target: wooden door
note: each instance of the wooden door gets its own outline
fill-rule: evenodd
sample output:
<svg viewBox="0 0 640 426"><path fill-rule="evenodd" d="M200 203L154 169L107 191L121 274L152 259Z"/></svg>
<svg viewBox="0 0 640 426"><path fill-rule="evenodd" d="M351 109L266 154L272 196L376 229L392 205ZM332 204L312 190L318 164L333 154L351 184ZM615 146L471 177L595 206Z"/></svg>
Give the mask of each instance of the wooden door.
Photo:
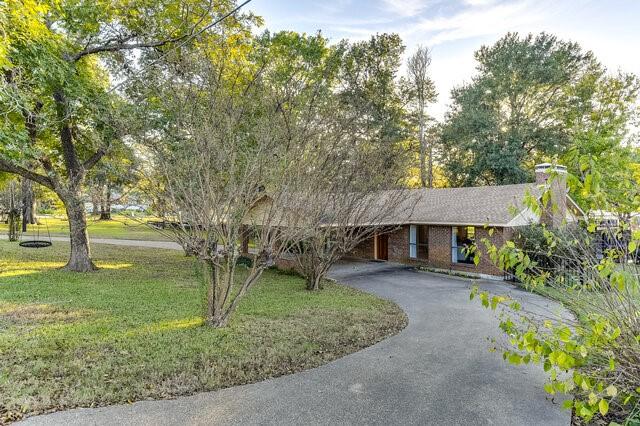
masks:
<svg viewBox="0 0 640 426"><path fill-rule="evenodd" d="M376 249L376 260L388 260L388 235L386 234L376 235L377 240Z"/></svg>

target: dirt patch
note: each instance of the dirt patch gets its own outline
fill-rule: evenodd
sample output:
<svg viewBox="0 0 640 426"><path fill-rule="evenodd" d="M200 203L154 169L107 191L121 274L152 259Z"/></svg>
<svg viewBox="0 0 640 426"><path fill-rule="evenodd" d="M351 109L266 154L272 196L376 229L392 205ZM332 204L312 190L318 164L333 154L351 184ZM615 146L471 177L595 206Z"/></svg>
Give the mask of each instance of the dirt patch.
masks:
<svg viewBox="0 0 640 426"><path fill-rule="evenodd" d="M75 322L90 316L92 312L85 310L71 310L58 306L47 304L0 304L0 325L4 324L8 325L21 326L38 325L55 323L58 324Z"/></svg>

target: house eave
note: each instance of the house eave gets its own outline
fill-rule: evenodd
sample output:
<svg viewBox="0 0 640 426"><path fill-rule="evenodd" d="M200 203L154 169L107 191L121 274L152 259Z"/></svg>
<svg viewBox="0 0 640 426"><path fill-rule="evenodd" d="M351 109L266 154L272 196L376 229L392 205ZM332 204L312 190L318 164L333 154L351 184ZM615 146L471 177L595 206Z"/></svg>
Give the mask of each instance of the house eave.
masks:
<svg viewBox="0 0 640 426"><path fill-rule="evenodd" d="M486 227L503 228L508 226L508 223L495 223L459 222L449 222L427 221L418 221L413 220L409 221L395 221L371 223L354 223L343 225L327 224L322 226L341 226L360 227L373 226L378 227L393 226L416 225L446 226L465 226Z"/></svg>

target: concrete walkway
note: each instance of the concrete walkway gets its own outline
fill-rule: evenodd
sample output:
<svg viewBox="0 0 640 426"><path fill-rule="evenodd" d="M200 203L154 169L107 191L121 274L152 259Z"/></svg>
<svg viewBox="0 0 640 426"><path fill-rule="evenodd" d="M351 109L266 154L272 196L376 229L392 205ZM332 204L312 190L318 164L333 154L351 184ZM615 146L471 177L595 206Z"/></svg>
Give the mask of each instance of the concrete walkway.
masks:
<svg viewBox="0 0 640 426"><path fill-rule="evenodd" d="M502 361L500 354L489 352L488 336L501 338L494 314L469 299L469 281L415 271L399 265L368 263L344 263L333 269L332 276L341 282L395 301L404 309L409 318L409 326L399 334L371 347L315 369L258 383L164 401L145 401L132 404L93 409L79 409L26 419L24 425L100 425L107 424L130 425L190 425L235 424L287 425L294 424L317 425L351 424L518 425L569 425L570 413L561 409L559 403L548 401L542 388L546 377L539 366L512 366ZM559 307L545 299L498 282L481 282L480 286L497 293L510 292L528 308L540 311L559 312Z"/></svg>
<svg viewBox="0 0 640 426"><path fill-rule="evenodd" d="M119 239L99 238L90 237L90 243L116 245L123 246L156 248L167 249L182 250L182 247L178 243L167 241L158 241L136 240ZM50 239L54 242L69 242L69 237L59 236L51 236ZM7 240L7 235L1 235L0 239ZM43 240L48 240L49 236L42 237Z"/></svg>

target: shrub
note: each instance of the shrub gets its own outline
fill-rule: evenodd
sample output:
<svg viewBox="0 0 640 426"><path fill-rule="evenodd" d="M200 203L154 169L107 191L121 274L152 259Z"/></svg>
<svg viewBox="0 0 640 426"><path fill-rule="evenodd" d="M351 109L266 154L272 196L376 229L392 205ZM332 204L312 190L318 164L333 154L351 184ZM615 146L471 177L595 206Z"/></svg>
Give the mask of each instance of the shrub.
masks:
<svg viewBox="0 0 640 426"><path fill-rule="evenodd" d="M488 255L497 267L512 273L526 289L540 293L561 302L570 312L545 313L529 311L517 301L508 297L491 295L473 288L471 299L478 297L485 308L500 310L500 328L508 337L506 344L496 344L495 349L501 349L505 360L513 364L540 363L550 378L544 388L550 395L567 394L572 397L564 402L565 408L573 410L575 425L583 422L640 424L640 271L631 256L640 246L640 230L633 230L626 219L628 212L637 210L640 199L637 185L628 185L624 196L616 195L615 202L606 202L608 194L597 190L592 194L584 192L599 203L601 209L620 213L620 219L615 226L602 227L599 218L588 218L580 225L568 225L559 230L551 230L541 226L524 227L514 239L499 247L487 239L480 242L486 246ZM602 249L598 245L603 239L613 243ZM526 203L541 203L544 197ZM532 209L539 212L542 207L533 205Z"/></svg>

